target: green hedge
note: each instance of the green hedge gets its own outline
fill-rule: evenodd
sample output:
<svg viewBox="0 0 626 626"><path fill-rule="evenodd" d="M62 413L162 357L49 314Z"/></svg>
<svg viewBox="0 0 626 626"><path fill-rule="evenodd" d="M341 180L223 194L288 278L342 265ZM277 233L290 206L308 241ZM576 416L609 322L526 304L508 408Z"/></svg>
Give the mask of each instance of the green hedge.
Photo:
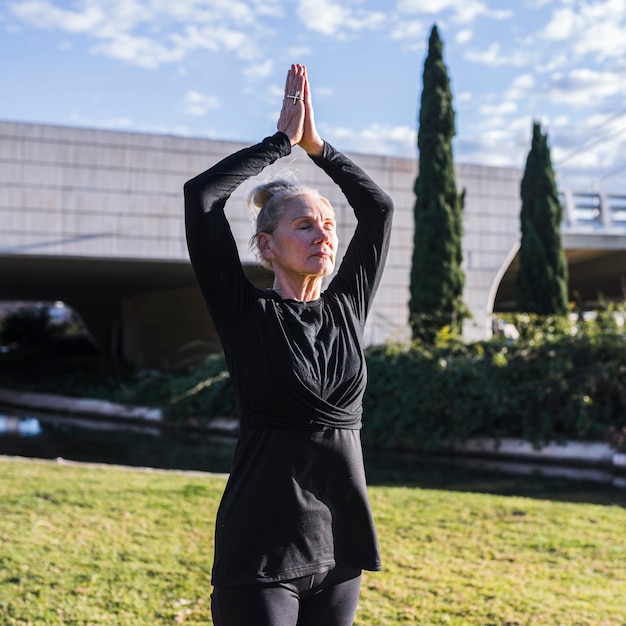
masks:
<svg viewBox="0 0 626 626"><path fill-rule="evenodd" d="M499 336L489 341L470 344L449 340L429 348L417 345L389 345L370 348L367 352L369 379L364 405L365 422L363 437L366 444L389 448L402 447L426 451L437 451L445 443L462 441L470 437L519 437L538 445L551 441L574 440L612 440L618 447L623 444L626 422L626 339L620 326L599 318L590 321L518 316L511 320L520 335L514 342Z"/></svg>
<svg viewBox="0 0 626 626"><path fill-rule="evenodd" d="M551 441L574 440L612 440L619 448L626 434L626 336L613 311L610 315L600 315L590 320L571 320L567 318L543 318L519 315L507 320L520 336L514 340L499 336L487 341L467 344L450 337L441 337L435 346L390 344L367 349L368 385L364 401L364 443L381 448L405 448L429 452L438 450L444 444L478 436L522 438L538 445ZM202 366L185 376L152 372L142 378L134 393L167 407L169 420L204 424L214 415L235 415L235 404L223 356L214 354Z"/></svg>
<svg viewBox="0 0 626 626"><path fill-rule="evenodd" d="M204 359L200 366L185 374L154 371L141 372L133 385L133 395L148 404L162 406L169 421L196 426L206 426L214 416L234 416L236 412L234 395L224 356L220 354L212 354Z"/></svg>
<svg viewBox="0 0 626 626"><path fill-rule="evenodd" d="M608 307L589 318L515 316L498 320L519 335L515 340L499 335L490 340L467 344L442 332L433 346L396 344L369 347L365 354L368 362L368 385L364 401L364 442L375 447L436 451L449 442L459 442L471 437L518 437L539 445L550 441L575 440L607 440L626 451L626 306ZM206 358L199 367L180 373L150 371L106 376L91 355L83 354L72 360L64 349L62 359L53 366L47 343L43 352L35 354L29 346L0 355L0 382L8 386L163 407L168 420L179 424L205 426L215 416L235 416L234 396L223 355L217 353ZM42 316L15 319L15 334L26 326L34 336L36 328L51 332ZM14 328L5 320L4 331Z"/></svg>

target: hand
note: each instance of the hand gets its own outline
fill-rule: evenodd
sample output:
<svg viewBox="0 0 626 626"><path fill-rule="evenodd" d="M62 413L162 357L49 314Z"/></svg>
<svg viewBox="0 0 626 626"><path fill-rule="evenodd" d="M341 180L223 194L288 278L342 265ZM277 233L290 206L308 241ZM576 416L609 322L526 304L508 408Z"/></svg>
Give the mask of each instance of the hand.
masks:
<svg viewBox="0 0 626 626"><path fill-rule="evenodd" d="M285 94L282 107L277 125L277 129L286 134L289 138L292 146L299 144L302 139L305 126L305 108L304 97L306 77L306 70L304 66L293 64L288 72L285 87ZM292 96L299 96L295 100Z"/></svg>
<svg viewBox="0 0 626 626"><path fill-rule="evenodd" d="M304 98L305 114L303 132L299 145L309 154L313 156L318 156L322 154L324 143L317 130L315 124L311 92L306 67L304 69Z"/></svg>

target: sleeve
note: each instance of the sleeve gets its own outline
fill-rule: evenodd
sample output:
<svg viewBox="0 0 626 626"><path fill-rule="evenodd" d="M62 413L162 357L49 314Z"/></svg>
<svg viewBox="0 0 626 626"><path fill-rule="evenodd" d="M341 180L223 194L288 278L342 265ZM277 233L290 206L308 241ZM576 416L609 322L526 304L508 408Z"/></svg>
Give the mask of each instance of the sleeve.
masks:
<svg viewBox="0 0 626 626"><path fill-rule="evenodd" d="M311 158L340 188L354 212L357 219L357 226L338 270L328 288L329 293L344 294L351 298L360 322L363 326L380 281L389 247L393 209L393 203L390 197L360 168L346 156L336 150L326 142L321 156Z"/></svg>
<svg viewBox="0 0 626 626"><path fill-rule="evenodd" d="M291 145L287 136L279 132L260 143L232 154L184 184L186 239L191 262L199 286L220 336L228 326L229 316L233 308L242 304L251 287L243 272L234 238L224 212L225 204L234 191L247 179L258 174L267 166L291 152Z"/></svg>

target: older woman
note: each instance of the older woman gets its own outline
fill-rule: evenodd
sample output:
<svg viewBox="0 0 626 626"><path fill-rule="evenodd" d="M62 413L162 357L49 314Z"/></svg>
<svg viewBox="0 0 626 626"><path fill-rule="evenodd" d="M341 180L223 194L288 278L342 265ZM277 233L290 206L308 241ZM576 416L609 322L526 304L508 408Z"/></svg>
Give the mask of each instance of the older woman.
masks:
<svg viewBox="0 0 626 626"><path fill-rule="evenodd" d="M367 494L360 439L362 399L367 379L362 344L363 327L380 279L389 244L392 200L355 164L321 139L316 129L306 67L294 64L288 72L284 100L275 135L229 156L185 184L185 206L188 247L195 274L222 343L234 387L241 427L231 473L217 514L213 571L212 609L215 626L346 626L353 623L359 592L361 570L379 570L381 566L377 539ZM336 220L331 204L316 191L278 181L255 188L249 200L259 210L255 240L261 260L274 271L274 288L264 291L255 288L245 277L223 207L237 186L292 150L297 144L341 189L357 216L357 226L337 273L322 293L323 278L334 272L337 248Z"/></svg>

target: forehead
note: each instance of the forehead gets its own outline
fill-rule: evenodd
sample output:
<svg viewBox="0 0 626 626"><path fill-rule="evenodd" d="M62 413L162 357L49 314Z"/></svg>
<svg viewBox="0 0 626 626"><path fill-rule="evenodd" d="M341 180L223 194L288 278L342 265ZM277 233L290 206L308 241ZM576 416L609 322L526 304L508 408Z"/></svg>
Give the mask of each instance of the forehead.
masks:
<svg viewBox="0 0 626 626"><path fill-rule="evenodd" d="M293 197L285 201L285 211L284 215L290 219L297 219L300 217L321 217L325 219L335 219L334 210L327 199L317 196L305 194Z"/></svg>

